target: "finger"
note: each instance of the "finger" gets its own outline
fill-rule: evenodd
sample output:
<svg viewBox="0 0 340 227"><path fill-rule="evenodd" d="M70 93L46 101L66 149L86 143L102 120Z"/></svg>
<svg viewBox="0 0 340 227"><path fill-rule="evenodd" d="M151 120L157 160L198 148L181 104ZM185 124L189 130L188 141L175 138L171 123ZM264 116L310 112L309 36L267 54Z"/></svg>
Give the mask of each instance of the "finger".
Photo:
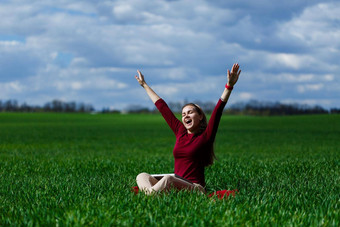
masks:
<svg viewBox="0 0 340 227"><path fill-rule="evenodd" d="M241 71L241 69L238 73L238 77L240 75Z"/></svg>
<svg viewBox="0 0 340 227"><path fill-rule="evenodd" d="M234 64L233 68L235 72L236 71L237 72L239 67L238 63Z"/></svg>
<svg viewBox="0 0 340 227"><path fill-rule="evenodd" d="M238 72L239 68L239 64L237 62L236 68L237 66L236 70L237 69Z"/></svg>
<svg viewBox="0 0 340 227"><path fill-rule="evenodd" d="M144 81L144 75L138 70L140 78L140 80Z"/></svg>
<svg viewBox="0 0 340 227"><path fill-rule="evenodd" d="M237 65L235 64L234 63L231 71L231 73L235 73L233 72L237 71Z"/></svg>

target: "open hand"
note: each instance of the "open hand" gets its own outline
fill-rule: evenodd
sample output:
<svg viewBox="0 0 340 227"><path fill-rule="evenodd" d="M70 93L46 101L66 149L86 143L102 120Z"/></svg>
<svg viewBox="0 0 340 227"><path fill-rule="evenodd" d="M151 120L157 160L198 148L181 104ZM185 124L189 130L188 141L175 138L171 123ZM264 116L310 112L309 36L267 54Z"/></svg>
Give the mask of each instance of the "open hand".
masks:
<svg viewBox="0 0 340 227"><path fill-rule="evenodd" d="M139 84L143 87L146 83L144 79L144 77L142 73L138 70L137 69L138 77L136 74L135 77Z"/></svg>
<svg viewBox="0 0 340 227"><path fill-rule="evenodd" d="M231 70L230 72L228 68L228 83L227 81L228 86L234 86L238 80L239 76L241 72L241 70L239 70L239 64L237 63L233 65Z"/></svg>

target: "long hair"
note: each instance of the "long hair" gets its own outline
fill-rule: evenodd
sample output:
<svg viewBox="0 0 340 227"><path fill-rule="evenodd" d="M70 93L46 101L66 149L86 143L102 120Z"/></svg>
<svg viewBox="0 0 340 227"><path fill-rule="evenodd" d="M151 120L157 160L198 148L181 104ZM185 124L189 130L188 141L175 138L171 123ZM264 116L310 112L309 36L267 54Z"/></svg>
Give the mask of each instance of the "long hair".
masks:
<svg viewBox="0 0 340 227"><path fill-rule="evenodd" d="M197 112L200 116L203 116L202 120L200 122L200 126L195 135L199 135L203 133L207 127L207 120L206 116L204 112L200 106L194 103L187 103L189 104L185 104L182 108L182 110L187 106L193 106ZM214 147L212 143L211 147L207 148L207 153L202 156L202 161L204 166L208 166L212 165L216 157L214 153Z"/></svg>

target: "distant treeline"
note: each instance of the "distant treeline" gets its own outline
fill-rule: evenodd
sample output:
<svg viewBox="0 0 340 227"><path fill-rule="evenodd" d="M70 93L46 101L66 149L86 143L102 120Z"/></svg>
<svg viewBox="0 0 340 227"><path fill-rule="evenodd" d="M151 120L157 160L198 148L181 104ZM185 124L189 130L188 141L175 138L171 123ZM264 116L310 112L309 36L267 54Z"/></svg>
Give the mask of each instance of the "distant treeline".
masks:
<svg viewBox="0 0 340 227"><path fill-rule="evenodd" d="M340 108L331 108L329 111L318 105L313 106L302 104L285 104L278 102L263 102L252 100L246 103L242 102L236 103L226 107L225 113L239 115L261 115L265 116L278 115L291 115L314 114L340 114ZM54 100L42 106L34 106L26 104L27 103L20 104L15 100L0 101L0 112L60 112L71 113L75 112L84 113L94 112L105 113L155 113L159 112L155 108L151 109L138 105L131 105L124 110L112 110L108 108L104 108L98 112L91 104L72 102L66 102L59 100ZM217 103L211 102L206 102L196 101L195 103L199 105L207 114L211 113ZM185 102L169 102L168 104L171 110L176 113L181 113L181 109Z"/></svg>
<svg viewBox="0 0 340 227"><path fill-rule="evenodd" d="M327 110L322 107L317 105L313 106L308 105L304 104L285 104L278 102L263 102L255 100L251 100L248 102L242 102L236 103L226 107L225 113L229 114L242 115L261 115L265 116L284 115L292 115L315 114L336 114L340 113L340 109L336 108L332 108L329 110ZM127 108L126 112L131 113L139 113L158 112L155 109L151 110L145 107L137 105L132 105ZM212 102L205 102L197 101L193 103L197 103L206 113L211 113L215 107L216 103ZM177 113L181 113L181 109L185 102L169 102L168 105L173 112Z"/></svg>
<svg viewBox="0 0 340 227"><path fill-rule="evenodd" d="M262 115L266 116L277 115L294 115L317 114L329 114L329 113L333 114L340 113L340 109L334 108L327 110L322 107L318 105L310 106L311 105L293 103L295 104L286 104L278 102L263 102L252 100L246 103L242 103L242 102L231 105L232 106L225 111L231 114L257 115Z"/></svg>
<svg viewBox="0 0 340 227"><path fill-rule="evenodd" d="M2 101L0 99L0 112L70 112L68 113L75 112L84 112L82 113L92 112L96 109L90 104L81 103L73 102L66 102L59 100L54 100L45 104L46 105L40 106L34 106L26 104L27 103L19 104L16 100L12 100Z"/></svg>

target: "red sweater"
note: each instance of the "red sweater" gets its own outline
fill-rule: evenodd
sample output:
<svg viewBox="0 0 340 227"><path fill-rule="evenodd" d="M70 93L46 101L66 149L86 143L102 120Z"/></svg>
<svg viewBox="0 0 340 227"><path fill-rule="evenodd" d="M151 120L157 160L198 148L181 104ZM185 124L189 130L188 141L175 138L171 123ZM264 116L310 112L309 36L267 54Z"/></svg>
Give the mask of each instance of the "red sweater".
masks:
<svg viewBox="0 0 340 227"><path fill-rule="evenodd" d="M203 161L207 159L207 152L212 148L215 138L222 113L226 103L221 101L220 99L215 107L205 131L199 135L192 134L188 134L187 130L182 123L182 122L177 119L163 99L159 99L155 104L158 109L176 136L176 141L173 153L175 161L175 168L174 173L192 182L205 186L204 166Z"/></svg>

